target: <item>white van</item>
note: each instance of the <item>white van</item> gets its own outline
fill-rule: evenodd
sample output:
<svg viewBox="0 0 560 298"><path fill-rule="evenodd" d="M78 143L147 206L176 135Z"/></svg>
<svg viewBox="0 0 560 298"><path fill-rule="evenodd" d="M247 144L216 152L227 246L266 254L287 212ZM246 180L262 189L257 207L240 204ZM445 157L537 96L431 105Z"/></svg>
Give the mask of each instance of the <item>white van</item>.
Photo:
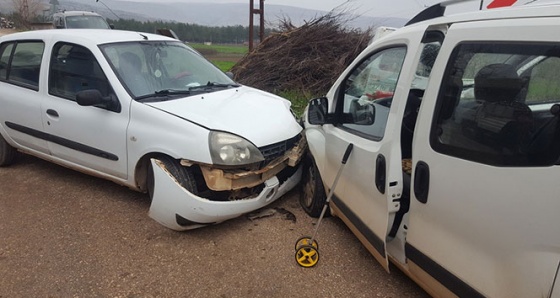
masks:
<svg viewBox="0 0 560 298"><path fill-rule="evenodd" d="M305 193L300 203L309 215L319 216L349 143L353 148L329 203L331 214L342 219L388 272L390 262L407 274L430 294L437 297L560 297L560 233L560 127L560 5L529 6L479 11L473 13L422 19L423 13L410 24L375 41L345 70L325 97L312 100L304 115L305 132L310 152L304 173ZM444 12L445 6L430 7L431 12Z"/></svg>
<svg viewBox="0 0 560 298"><path fill-rule="evenodd" d="M113 29L113 25L108 24L104 17L94 12L82 11L61 11L53 14L53 27L57 29Z"/></svg>

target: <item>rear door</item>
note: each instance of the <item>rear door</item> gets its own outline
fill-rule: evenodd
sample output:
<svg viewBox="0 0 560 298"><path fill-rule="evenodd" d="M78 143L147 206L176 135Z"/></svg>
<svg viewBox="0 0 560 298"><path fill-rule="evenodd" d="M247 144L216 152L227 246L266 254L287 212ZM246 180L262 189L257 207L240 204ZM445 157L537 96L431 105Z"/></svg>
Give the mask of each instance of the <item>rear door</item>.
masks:
<svg viewBox="0 0 560 298"><path fill-rule="evenodd" d="M413 198L411 202L406 250L410 271L424 283L442 295L452 293L460 297L541 297L550 293L560 257L560 238L555 236L560 225L560 202L558 198L560 169L558 164L560 152L560 91L558 87L560 62L560 48L554 38L558 21L551 19L526 19L522 20L486 21L451 25L433 70L428 90L424 97L414 140L413 171ZM433 287L435 281L443 284L444 288Z"/></svg>
<svg viewBox="0 0 560 298"><path fill-rule="evenodd" d="M44 42L40 40L23 40L3 43L0 47L0 82L2 89L0 96L0 112L1 126L13 140L26 149L40 152L45 154L49 154L47 142L44 137L41 116L41 103L44 98L44 85L40 86L40 74L43 54L45 46Z"/></svg>

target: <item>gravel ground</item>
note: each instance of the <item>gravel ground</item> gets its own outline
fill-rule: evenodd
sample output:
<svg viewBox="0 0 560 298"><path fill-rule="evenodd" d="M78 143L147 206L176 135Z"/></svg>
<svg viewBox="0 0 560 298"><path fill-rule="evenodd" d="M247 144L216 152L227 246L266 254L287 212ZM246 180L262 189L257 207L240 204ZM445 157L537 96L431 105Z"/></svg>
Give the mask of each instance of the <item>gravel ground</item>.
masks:
<svg viewBox="0 0 560 298"><path fill-rule="evenodd" d="M428 297L423 291L394 267L391 274L386 273L338 218L326 218L321 225L318 236L320 261L315 268L300 268L294 260L295 242L300 236L310 234L314 231L313 221L299 207L297 190L290 193L269 207L288 210L295 215L296 221L281 213L253 220L242 217L213 226L186 232L176 232L165 228L148 217L149 202L145 194L138 193L108 181L92 177L28 156L21 156L14 165L0 169L0 298L9 297L298 297L302 296L323 297Z"/></svg>

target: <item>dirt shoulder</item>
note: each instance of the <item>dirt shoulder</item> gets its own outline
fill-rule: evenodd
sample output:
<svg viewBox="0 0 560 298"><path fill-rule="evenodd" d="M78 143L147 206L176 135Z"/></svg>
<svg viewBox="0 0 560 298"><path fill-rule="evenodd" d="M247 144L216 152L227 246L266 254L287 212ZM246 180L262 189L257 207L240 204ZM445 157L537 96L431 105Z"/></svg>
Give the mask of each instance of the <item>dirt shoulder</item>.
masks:
<svg viewBox="0 0 560 298"><path fill-rule="evenodd" d="M17 30L13 29L0 29L0 36L1 36L17 32Z"/></svg>

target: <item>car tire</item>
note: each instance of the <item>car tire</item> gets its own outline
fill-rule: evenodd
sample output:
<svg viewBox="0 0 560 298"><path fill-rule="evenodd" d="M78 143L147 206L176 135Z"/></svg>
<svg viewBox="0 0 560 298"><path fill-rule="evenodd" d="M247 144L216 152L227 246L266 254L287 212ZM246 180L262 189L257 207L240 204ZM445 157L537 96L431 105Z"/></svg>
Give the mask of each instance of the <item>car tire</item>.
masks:
<svg viewBox="0 0 560 298"><path fill-rule="evenodd" d="M196 183L194 176L191 170L187 167L181 165L178 160L172 158L168 156L161 156L156 158L158 160L162 162L167 170L179 183L183 187L190 192L196 195L198 194ZM152 201L155 187L155 182L153 169L151 161L148 164L147 183L146 185L150 200Z"/></svg>
<svg viewBox="0 0 560 298"><path fill-rule="evenodd" d="M317 167L311 155L307 155L303 162L303 177L302 182L303 190L300 196L300 204L305 212L312 217L319 217L326 202L326 195L324 186Z"/></svg>
<svg viewBox="0 0 560 298"><path fill-rule="evenodd" d="M0 167L5 166L12 164L16 156L17 152L17 150L6 142L4 138L0 135Z"/></svg>

